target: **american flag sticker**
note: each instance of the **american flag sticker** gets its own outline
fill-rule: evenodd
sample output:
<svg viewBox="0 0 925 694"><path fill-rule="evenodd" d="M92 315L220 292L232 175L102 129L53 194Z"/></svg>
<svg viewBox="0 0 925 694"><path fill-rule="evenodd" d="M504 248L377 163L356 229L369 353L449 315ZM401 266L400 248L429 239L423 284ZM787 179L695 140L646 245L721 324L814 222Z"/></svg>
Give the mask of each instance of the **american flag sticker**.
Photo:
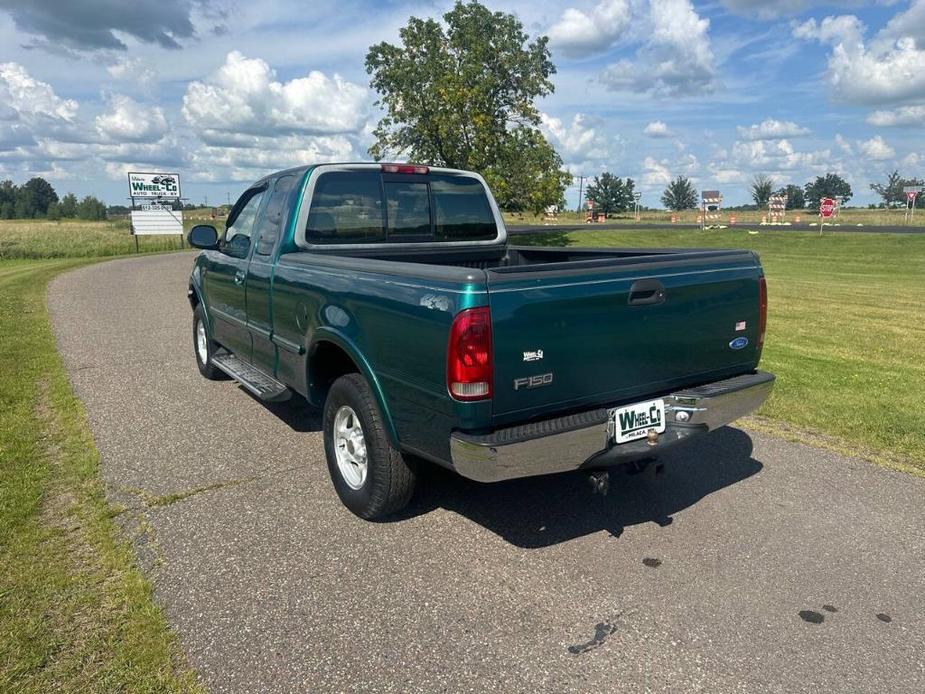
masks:
<svg viewBox="0 0 925 694"><path fill-rule="evenodd" d="M740 321L736 323L735 330L738 331L742 331L746 329L746 321Z"/></svg>

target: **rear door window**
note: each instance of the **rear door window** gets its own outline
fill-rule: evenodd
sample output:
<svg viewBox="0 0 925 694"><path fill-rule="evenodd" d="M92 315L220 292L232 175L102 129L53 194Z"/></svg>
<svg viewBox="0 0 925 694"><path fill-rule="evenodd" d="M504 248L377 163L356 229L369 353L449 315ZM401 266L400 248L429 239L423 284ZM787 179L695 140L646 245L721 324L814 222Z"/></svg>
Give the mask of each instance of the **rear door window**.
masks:
<svg viewBox="0 0 925 694"><path fill-rule="evenodd" d="M437 241L491 240L497 237L498 231L493 211L482 183L477 179L465 176L435 175L431 177L430 184L434 205L435 227L435 237Z"/></svg>
<svg viewBox="0 0 925 694"><path fill-rule="evenodd" d="M380 175L378 171L335 171L322 174L315 185L306 232L306 237L310 243L324 244L339 243L369 243L386 241Z"/></svg>

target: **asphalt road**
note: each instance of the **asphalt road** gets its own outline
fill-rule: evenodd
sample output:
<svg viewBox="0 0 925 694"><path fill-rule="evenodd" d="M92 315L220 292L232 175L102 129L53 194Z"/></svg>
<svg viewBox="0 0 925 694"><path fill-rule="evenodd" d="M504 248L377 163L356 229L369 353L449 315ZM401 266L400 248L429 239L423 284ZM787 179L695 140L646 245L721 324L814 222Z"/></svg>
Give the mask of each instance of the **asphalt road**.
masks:
<svg viewBox="0 0 925 694"><path fill-rule="evenodd" d="M54 281L48 298L59 346L93 428L111 498L130 509L119 517L192 664L213 692L367 691L414 692L508 691L925 692L925 481L830 453L727 426L669 458L665 480L618 477L608 498L592 497L582 476L564 475L484 486L434 471L406 514L390 523L363 523L340 505L328 480L317 417L294 404L266 407L231 382L206 382L195 369L185 292L190 253L109 262L71 272ZM185 498L149 508L142 499L187 492Z"/></svg>
<svg viewBox="0 0 925 694"><path fill-rule="evenodd" d="M643 223L612 223L545 225L509 225L506 230L513 235L548 232L597 231L604 230L636 230L641 229L682 231L701 229L699 224ZM911 234L925 234L925 227L892 225L888 226L861 226L845 224L834 226L826 224L824 232ZM806 224L792 224L788 226L766 226L741 222L736 225L726 227L731 230L757 229L771 231L819 231L819 227Z"/></svg>

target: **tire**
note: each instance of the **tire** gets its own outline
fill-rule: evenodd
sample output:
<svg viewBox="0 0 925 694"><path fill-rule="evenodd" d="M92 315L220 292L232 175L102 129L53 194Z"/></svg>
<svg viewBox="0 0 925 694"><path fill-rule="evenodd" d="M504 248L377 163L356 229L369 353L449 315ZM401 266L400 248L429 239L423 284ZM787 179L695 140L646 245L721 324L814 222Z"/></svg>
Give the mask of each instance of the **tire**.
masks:
<svg viewBox="0 0 925 694"><path fill-rule="evenodd" d="M378 519L403 509L410 502L416 483L416 475L398 450L392 445L376 400L368 383L360 374L353 373L338 378L332 385L326 398L323 415L323 425L325 452L330 476L338 496L347 508L361 518L369 520ZM365 459L365 471L362 463Z"/></svg>
<svg viewBox="0 0 925 694"><path fill-rule="evenodd" d="M204 318L204 312L200 303L194 310L193 317L192 329L194 353L200 374L210 380L223 380L228 377L212 363L212 358L217 348L217 344L210 338ZM199 340L204 337L205 360L201 353L203 347ZM200 327L203 332L200 336Z"/></svg>

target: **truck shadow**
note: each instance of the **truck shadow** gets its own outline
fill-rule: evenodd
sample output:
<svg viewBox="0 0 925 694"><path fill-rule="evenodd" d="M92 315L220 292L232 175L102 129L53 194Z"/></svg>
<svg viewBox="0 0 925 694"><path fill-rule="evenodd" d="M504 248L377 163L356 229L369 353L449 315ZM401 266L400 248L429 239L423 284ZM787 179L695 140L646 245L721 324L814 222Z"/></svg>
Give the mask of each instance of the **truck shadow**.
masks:
<svg viewBox="0 0 925 694"><path fill-rule="evenodd" d="M610 493L604 497L592 494L586 474L577 472L488 484L479 484L433 466L424 467L419 492L402 517L406 518L426 513L438 507L453 511L481 525L522 549L546 547L601 531L619 537L626 527L649 522L669 526L675 514L695 504L705 496L756 475L764 466L752 457L752 439L740 429L725 427L688 443L660 459L666 466L666 475L658 480L646 473L630 476L619 470L610 472Z"/></svg>

